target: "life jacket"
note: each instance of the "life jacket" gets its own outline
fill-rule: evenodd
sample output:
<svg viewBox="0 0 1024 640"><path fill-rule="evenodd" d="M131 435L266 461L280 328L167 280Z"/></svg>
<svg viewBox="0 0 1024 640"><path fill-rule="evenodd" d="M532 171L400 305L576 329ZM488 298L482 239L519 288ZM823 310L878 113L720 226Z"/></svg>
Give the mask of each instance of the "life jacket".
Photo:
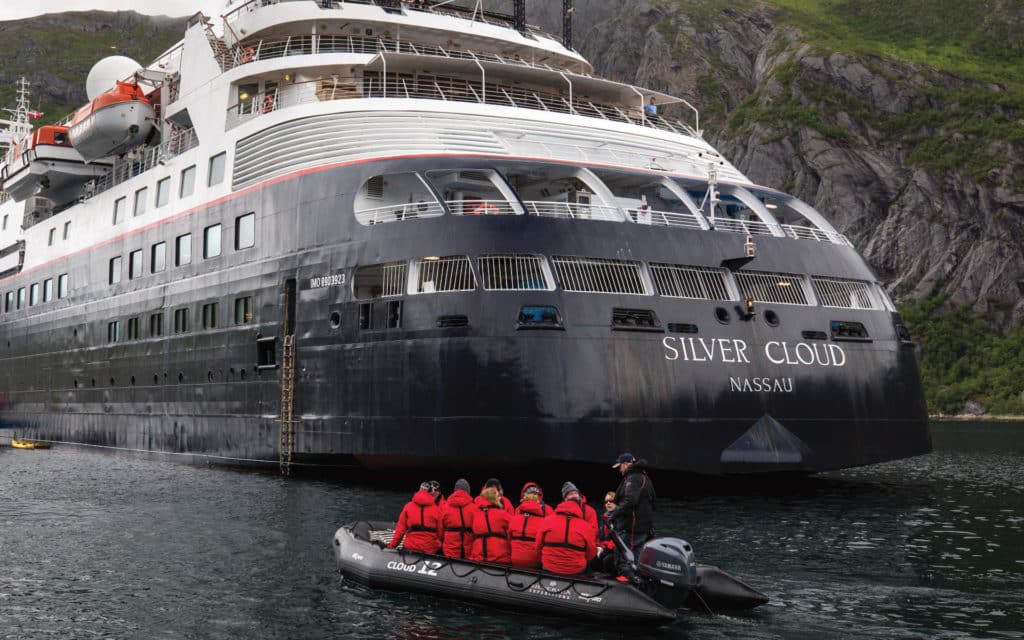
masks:
<svg viewBox="0 0 1024 640"><path fill-rule="evenodd" d="M582 519L582 505L574 501L563 501L555 510L554 514L545 519L544 524L538 535L537 546L541 553L542 566L547 571L564 575L576 574L586 570L588 563L596 554L595 533L590 524Z"/></svg>
<svg viewBox="0 0 1024 640"><path fill-rule="evenodd" d="M469 494L462 490L457 490L447 498L443 515L443 552L446 557L466 559L471 555L474 537L473 532L473 521L478 510Z"/></svg>
<svg viewBox="0 0 1024 640"><path fill-rule="evenodd" d="M536 538L544 520L542 506L537 502L530 500L525 500L519 504L516 515L511 519L509 527L509 536L511 551L511 561L513 566L524 568L540 567L540 553L536 545Z"/></svg>
<svg viewBox="0 0 1024 640"><path fill-rule="evenodd" d="M434 502L433 496L428 491L418 490L410 502L406 504L402 511L389 547L394 548L404 541L403 545L406 550L430 554L436 554L440 548L442 535L441 522L441 514Z"/></svg>
<svg viewBox="0 0 1024 640"><path fill-rule="evenodd" d="M493 505L480 495L473 501L478 510L474 518L473 525L474 540L470 559L479 562L511 563L510 548L508 537L509 524L511 517L504 509Z"/></svg>

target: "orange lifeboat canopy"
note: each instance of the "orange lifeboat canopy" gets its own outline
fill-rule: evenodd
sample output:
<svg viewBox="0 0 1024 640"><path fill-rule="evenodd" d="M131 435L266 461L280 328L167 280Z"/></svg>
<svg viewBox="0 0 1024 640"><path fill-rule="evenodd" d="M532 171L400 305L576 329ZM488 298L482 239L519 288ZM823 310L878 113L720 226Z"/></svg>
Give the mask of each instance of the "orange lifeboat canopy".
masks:
<svg viewBox="0 0 1024 640"><path fill-rule="evenodd" d="M68 133L68 127L53 125L47 125L40 128L33 132L30 141L30 148L34 148L45 145L65 147L72 147Z"/></svg>
<svg viewBox="0 0 1024 640"><path fill-rule="evenodd" d="M86 161L122 154L143 143L149 135L155 123L155 110L151 101L136 83L118 81L113 89L102 94L77 111L69 127L70 142Z"/></svg>

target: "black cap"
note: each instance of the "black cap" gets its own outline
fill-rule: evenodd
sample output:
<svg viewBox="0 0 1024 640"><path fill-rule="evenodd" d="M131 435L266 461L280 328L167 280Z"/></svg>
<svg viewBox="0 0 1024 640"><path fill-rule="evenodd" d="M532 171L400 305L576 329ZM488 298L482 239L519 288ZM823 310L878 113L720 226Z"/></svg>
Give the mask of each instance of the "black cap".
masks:
<svg viewBox="0 0 1024 640"><path fill-rule="evenodd" d="M464 492L469 493L471 489L469 482L465 479L460 478L455 482L454 489L455 491L461 490L466 491Z"/></svg>
<svg viewBox="0 0 1024 640"><path fill-rule="evenodd" d="M611 467L616 470L621 464L626 463L633 463L636 459L631 453L625 452L619 455L616 460L615 464Z"/></svg>
<svg viewBox="0 0 1024 640"><path fill-rule="evenodd" d="M484 483L484 488L490 487L494 487L500 489L502 488L502 484L498 479L494 478L490 478Z"/></svg>

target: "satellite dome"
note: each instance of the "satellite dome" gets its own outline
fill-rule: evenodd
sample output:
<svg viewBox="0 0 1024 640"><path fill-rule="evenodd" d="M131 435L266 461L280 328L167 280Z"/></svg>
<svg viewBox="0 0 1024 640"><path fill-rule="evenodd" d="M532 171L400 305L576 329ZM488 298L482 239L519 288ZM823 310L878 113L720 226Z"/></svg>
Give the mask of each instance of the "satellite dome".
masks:
<svg viewBox="0 0 1024 640"><path fill-rule="evenodd" d="M88 99L92 100L113 88L118 80L123 80L129 77L141 68L140 64L126 56L111 56L100 60L91 68L86 81L86 88Z"/></svg>

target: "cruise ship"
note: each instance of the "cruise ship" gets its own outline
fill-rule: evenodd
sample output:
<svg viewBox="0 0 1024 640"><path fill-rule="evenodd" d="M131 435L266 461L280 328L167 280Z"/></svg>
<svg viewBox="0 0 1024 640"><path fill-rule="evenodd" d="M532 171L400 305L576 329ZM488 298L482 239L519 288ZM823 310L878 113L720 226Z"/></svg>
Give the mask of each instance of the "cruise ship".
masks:
<svg viewBox="0 0 1024 640"><path fill-rule="evenodd" d="M281 467L453 468L562 462L608 464L624 449L642 455L656 469L714 475L820 472L918 455L932 446L912 340L878 278L846 237L812 206L774 188L753 183L705 140L698 111L684 98L600 77L571 45L571 0L561 35L528 26L522 0L505 16L463 2L376 0L251 0L231 2L215 20L198 13L188 20L183 39L146 66L121 57L99 61L87 79L90 101L57 124L33 129L27 85L6 124L6 151L0 174L0 422L32 441L156 454L195 463Z"/></svg>

